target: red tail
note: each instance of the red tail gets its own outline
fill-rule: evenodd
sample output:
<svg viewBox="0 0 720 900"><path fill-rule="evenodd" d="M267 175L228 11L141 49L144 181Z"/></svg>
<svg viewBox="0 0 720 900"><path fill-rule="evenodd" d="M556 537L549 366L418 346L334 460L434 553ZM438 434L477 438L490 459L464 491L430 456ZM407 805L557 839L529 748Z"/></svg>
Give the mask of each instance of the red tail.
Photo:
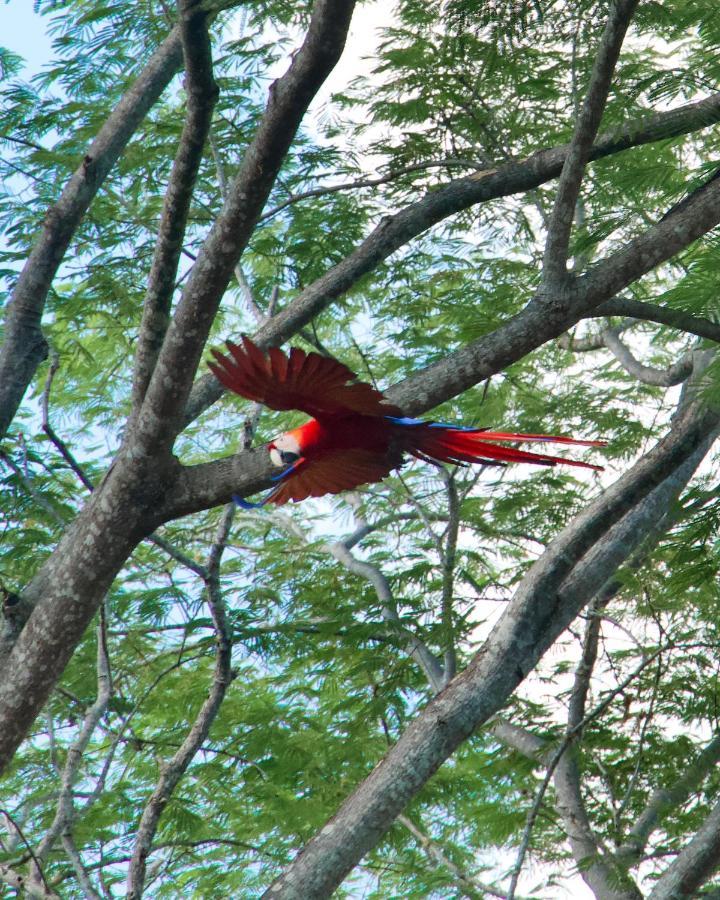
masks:
<svg viewBox="0 0 720 900"><path fill-rule="evenodd" d="M591 446L604 446L606 442L575 439L563 436L557 436L456 429L449 426L424 424L425 427L409 428L405 433L407 452L419 458L436 462L461 463L481 463L492 464L512 462L523 462L539 465L554 466L558 463L591 469L602 470L602 466L574 460L521 450L516 448L499 445L493 442L549 442Z"/></svg>

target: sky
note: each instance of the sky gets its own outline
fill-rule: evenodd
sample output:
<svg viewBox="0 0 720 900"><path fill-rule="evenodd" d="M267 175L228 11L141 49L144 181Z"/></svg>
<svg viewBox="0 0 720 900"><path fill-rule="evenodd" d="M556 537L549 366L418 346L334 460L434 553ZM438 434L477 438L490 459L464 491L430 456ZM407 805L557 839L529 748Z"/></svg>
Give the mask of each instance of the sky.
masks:
<svg viewBox="0 0 720 900"><path fill-rule="evenodd" d="M4 47L21 55L26 61L27 67L23 75L26 79L36 73L50 57L51 49L51 40L47 35L45 30L49 19L33 11L34 4L29 0L9 0L2 10L3 32L0 41Z"/></svg>

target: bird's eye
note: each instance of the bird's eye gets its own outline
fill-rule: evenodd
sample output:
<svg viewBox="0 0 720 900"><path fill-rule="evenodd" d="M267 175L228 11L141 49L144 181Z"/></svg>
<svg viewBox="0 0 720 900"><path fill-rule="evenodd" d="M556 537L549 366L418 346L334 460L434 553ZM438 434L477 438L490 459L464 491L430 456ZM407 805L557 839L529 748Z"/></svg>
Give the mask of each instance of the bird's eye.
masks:
<svg viewBox="0 0 720 900"><path fill-rule="evenodd" d="M295 462L300 458L298 453L296 453L289 451L280 451L280 456L283 463L289 465Z"/></svg>

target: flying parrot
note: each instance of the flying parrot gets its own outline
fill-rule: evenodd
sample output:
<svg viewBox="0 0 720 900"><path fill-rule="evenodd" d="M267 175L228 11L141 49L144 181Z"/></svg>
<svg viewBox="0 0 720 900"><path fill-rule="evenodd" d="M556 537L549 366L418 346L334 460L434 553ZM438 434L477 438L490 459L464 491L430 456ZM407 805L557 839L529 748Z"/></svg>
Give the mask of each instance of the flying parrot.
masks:
<svg viewBox="0 0 720 900"><path fill-rule="evenodd" d="M244 335L241 346L228 341L229 357L213 349L214 362L208 364L218 381L232 392L276 410L299 409L313 418L276 438L267 445L273 464L283 470L273 478L278 483L259 504L236 499L244 507L257 507L269 502L279 504L340 492L380 480L401 465L406 454L431 463L502 465L511 461L553 466L558 463L600 470L601 466L502 445L507 442L549 442L603 447L604 442L534 434L510 433L460 427L407 417L370 384L358 381L356 375L346 366L333 359L292 347L288 355L274 346L265 353Z"/></svg>

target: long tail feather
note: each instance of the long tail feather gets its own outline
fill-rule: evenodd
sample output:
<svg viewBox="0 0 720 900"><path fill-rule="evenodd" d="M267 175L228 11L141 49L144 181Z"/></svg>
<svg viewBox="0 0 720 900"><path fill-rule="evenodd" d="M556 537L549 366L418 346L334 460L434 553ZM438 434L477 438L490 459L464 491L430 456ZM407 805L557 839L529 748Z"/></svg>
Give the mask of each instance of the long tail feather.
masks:
<svg viewBox="0 0 720 900"><path fill-rule="evenodd" d="M404 449L409 453L421 459L430 458L436 462L501 464L506 463L526 463L548 466L562 464L598 470L602 470L602 466L561 457L527 451L493 442L548 442L589 446L603 446L605 442L580 440L563 436L554 436L461 429L434 424L412 425L402 425Z"/></svg>

